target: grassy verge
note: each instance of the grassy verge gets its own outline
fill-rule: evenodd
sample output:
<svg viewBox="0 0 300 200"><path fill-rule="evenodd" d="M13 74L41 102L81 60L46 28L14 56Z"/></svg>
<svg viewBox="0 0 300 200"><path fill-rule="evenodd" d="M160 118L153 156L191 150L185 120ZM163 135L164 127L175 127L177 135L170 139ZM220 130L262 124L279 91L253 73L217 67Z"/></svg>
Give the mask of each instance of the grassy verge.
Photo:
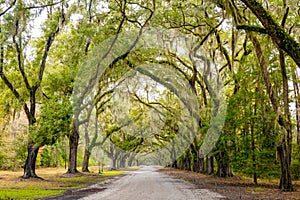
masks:
<svg viewBox="0 0 300 200"><path fill-rule="evenodd" d="M96 167L91 167L91 173L81 173L74 175L69 175L65 174L66 170L63 168L41 168L36 170L36 173L44 179L22 179L21 177L24 171L0 171L0 199L36 199L62 194L69 190L77 189L78 188L82 188L97 182L103 181L110 177L119 175L123 174L126 170L120 171L105 171L99 175Z"/></svg>

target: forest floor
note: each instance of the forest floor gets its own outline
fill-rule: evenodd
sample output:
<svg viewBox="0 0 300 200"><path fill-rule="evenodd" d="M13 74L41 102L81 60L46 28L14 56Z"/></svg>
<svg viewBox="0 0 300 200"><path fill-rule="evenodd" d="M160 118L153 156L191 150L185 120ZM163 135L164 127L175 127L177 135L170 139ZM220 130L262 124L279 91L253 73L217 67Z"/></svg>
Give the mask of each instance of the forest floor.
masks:
<svg viewBox="0 0 300 200"><path fill-rule="evenodd" d="M300 181L293 181L295 192L281 192L278 188L279 180L259 180L257 186L253 183L252 179L243 177L237 176L226 178L222 178L213 176L205 175L193 172L186 171L168 168L163 168L159 170L162 172L190 182L197 185L198 188L211 190L225 196L229 199L234 200L290 200L300 200Z"/></svg>

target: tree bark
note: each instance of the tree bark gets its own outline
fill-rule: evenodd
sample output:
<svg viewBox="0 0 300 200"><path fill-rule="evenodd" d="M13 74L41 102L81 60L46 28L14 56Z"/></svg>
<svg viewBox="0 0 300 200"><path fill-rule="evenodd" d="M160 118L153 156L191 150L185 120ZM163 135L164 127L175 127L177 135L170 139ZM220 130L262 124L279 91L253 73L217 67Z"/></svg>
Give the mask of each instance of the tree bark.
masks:
<svg viewBox="0 0 300 200"><path fill-rule="evenodd" d="M89 150L90 149L85 148L84 153L84 157L82 167L82 172L89 172L88 165L89 167L89 159L91 154Z"/></svg>
<svg viewBox="0 0 300 200"><path fill-rule="evenodd" d="M173 161L171 167L177 169L178 168L177 159Z"/></svg>
<svg viewBox="0 0 300 200"><path fill-rule="evenodd" d="M297 71L294 66L292 69L292 73L293 83L295 99L294 98L296 110L296 126L297 144L300 148L300 104L300 95L299 84L298 82L299 78L297 72Z"/></svg>
<svg viewBox="0 0 300 200"><path fill-rule="evenodd" d="M198 157L195 157L193 163L193 171L196 172L200 172L200 169L199 171L200 167L200 162Z"/></svg>
<svg viewBox="0 0 300 200"><path fill-rule="evenodd" d="M109 156L110 160L110 170L115 170L116 168L116 164L117 158L115 157L117 157L115 152L114 151L114 147L112 145L109 147L109 151L107 152Z"/></svg>
<svg viewBox="0 0 300 200"><path fill-rule="evenodd" d="M38 177L35 172L35 167L37 155L38 155L39 147L35 147L34 144L35 143L29 142L28 145L28 153L26 161L24 168L24 171L23 178L36 178Z"/></svg>
<svg viewBox="0 0 300 200"><path fill-rule="evenodd" d="M115 170L116 168L116 159L112 157L110 159L110 170Z"/></svg>
<svg viewBox="0 0 300 200"><path fill-rule="evenodd" d="M135 158L135 157L134 153L132 153L129 158L128 162L128 166L131 166L129 167L133 166L133 162Z"/></svg>
<svg viewBox="0 0 300 200"><path fill-rule="evenodd" d="M126 161L127 157L128 156L124 155L120 157L120 162L119 167L121 168L125 168L126 166Z"/></svg>
<svg viewBox="0 0 300 200"><path fill-rule="evenodd" d="M256 170L257 172L256 156L255 152L256 148L255 141L255 136L254 138L255 131L254 127L255 125L255 121L253 117L251 120L250 128L251 140L251 145L252 159L253 175L253 181L256 186L258 183L257 177L257 173ZM257 98L255 97L254 110L253 112L255 117L257 114Z"/></svg>
<svg viewBox="0 0 300 200"><path fill-rule="evenodd" d="M209 176L210 175L214 173L214 169L213 156L212 157L211 153L209 153L206 158L206 172Z"/></svg>
<svg viewBox="0 0 300 200"><path fill-rule="evenodd" d="M199 158L199 171L200 173L204 173L204 157L200 157L202 158Z"/></svg>
<svg viewBox="0 0 300 200"><path fill-rule="evenodd" d="M218 153L216 157L218 163L217 176L222 177L232 177L233 175L227 158L226 157L228 156L225 156L225 152L223 151L222 151Z"/></svg>
<svg viewBox="0 0 300 200"><path fill-rule="evenodd" d="M186 155L184 159L184 167L183 165L184 170L186 170L190 171L191 169L190 165L191 161L190 155L190 151L188 150L186 153Z"/></svg>
<svg viewBox="0 0 300 200"><path fill-rule="evenodd" d="M195 172L199 172L200 166L199 155L198 157L197 141L195 137L193 143L190 144L189 150L191 157L191 163L192 165L190 170L194 171Z"/></svg>
<svg viewBox="0 0 300 200"><path fill-rule="evenodd" d="M293 191L292 179L291 177L290 168L290 164L289 160L290 158L288 154L287 153L287 145L284 143L282 143L277 146L277 150L279 155L281 167L281 175L279 189L286 192L287 191Z"/></svg>
<svg viewBox="0 0 300 200"><path fill-rule="evenodd" d="M79 137L78 128L78 121L75 119L73 122L73 129L72 133L69 137L69 143L70 149L69 158L68 169L67 173L76 173L78 172L77 167L77 153Z"/></svg>
<svg viewBox="0 0 300 200"><path fill-rule="evenodd" d="M180 157L176 159L177 170L178 169L183 169L183 158L181 155Z"/></svg>
<svg viewBox="0 0 300 200"><path fill-rule="evenodd" d="M82 172L89 172L88 166L89 164L89 160L91 152L90 149L90 141L88 132L89 122L89 118L91 117L88 117L88 122L86 122L84 130L85 146L84 153L84 157L82 167Z"/></svg>
<svg viewBox="0 0 300 200"><path fill-rule="evenodd" d="M287 73L284 54L282 50L279 50L280 64L282 77L283 93L284 107L284 111L283 116L279 116L279 120L283 121L278 123L284 128L284 132L282 142L277 148L281 162L281 174L280 189L283 191L293 191L292 180L292 178L290 170L291 161L292 143L292 127L291 116L289 108L289 90Z"/></svg>
<svg viewBox="0 0 300 200"><path fill-rule="evenodd" d="M254 171L253 172L253 181L256 186L258 184L257 180L256 165L255 147L254 132L253 124L251 124L251 143L252 159L252 166Z"/></svg>

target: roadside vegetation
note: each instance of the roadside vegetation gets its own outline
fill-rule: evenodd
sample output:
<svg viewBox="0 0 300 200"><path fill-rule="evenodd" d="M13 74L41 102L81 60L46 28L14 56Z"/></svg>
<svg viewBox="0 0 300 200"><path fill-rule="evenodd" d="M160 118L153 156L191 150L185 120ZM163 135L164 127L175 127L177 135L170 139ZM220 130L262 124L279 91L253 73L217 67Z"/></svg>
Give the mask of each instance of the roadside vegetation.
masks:
<svg viewBox="0 0 300 200"><path fill-rule="evenodd" d="M91 173L79 173L75 175L71 175L65 174L65 169L60 167L61 168L40 168L36 170L42 178L25 179L21 178L23 171L12 171L8 170L4 171L0 171L0 199L36 199L63 194L80 188L84 188L95 183L102 182L116 176L122 175L125 171L109 171L105 170L100 175L98 172L98 167L91 167Z"/></svg>

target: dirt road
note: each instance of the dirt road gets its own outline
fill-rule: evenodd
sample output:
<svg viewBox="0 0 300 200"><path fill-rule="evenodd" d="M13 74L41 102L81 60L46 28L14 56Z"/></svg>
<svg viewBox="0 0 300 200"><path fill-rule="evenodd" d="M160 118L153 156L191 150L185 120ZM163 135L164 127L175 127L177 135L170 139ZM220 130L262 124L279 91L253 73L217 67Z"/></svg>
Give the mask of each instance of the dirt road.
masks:
<svg viewBox="0 0 300 200"><path fill-rule="evenodd" d="M84 200L94 200L98 199L113 200L213 200L226 199L225 197L217 193L210 191L206 189L199 189L194 185L188 182L174 178L165 174L158 172L155 168L146 166L139 170L131 172L127 175L115 181L102 191L88 196L81 199Z"/></svg>

